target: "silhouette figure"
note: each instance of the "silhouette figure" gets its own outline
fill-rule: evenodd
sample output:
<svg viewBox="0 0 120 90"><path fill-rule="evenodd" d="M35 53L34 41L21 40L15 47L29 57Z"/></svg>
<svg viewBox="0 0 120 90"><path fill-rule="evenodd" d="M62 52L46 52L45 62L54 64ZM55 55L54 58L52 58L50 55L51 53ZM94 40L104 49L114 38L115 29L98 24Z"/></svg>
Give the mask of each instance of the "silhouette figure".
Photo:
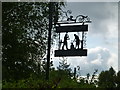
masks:
<svg viewBox="0 0 120 90"><path fill-rule="evenodd" d="M79 37L75 34L74 33L75 38L74 41L76 41L76 47L74 48L77 48L77 46L79 50L80 41Z"/></svg>
<svg viewBox="0 0 120 90"><path fill-rule="evenodd" d="M62 48L63 50L65 45L66 46L66 50L67 48L68 50L67 41L69 38L68 34L67 33L66 31L66 35L65 33L63 44Z"/></svg>
<svg viewBox="0 0 120 90"><path fill-rule="evenodd" d="M73 43L71 43L71 49L75 49Z"/></svg>

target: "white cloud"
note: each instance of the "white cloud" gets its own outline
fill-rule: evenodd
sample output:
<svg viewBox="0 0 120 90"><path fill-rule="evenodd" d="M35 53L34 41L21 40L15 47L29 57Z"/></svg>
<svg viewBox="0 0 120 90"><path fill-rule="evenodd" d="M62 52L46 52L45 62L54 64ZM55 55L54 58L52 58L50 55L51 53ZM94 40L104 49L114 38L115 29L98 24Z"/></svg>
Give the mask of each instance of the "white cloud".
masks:
<svg viewBox="0 0 120 90"><path fill-rule="evenodd" d="M80 66L81 72L82 75L86 75L88 73L93 73L94 71L94 69L98 69L99 73L100 72L103 70L107 70L112 66L117 72L118 68L118 58L116 54L112 53L109 49L101 47L94 47L96 48L92 48L88 49L88 56L86 57L68 57L67 59L68 65L70 62L70 68L71 66L73 70L74 67ZM58 64L56 65L54 66L57 66L60 64L58 62L61 60L56 59L55 61L54 59L54 64Z"/></svg>
<svg viewBox="0 0 120 90"><path fill-rule="evenodd" d="M88 51L87 62L88 62L91 69L90 70L98 69L100 71L108 69L108 67L107 63L111 55L110 51L106 48L98 47L94 48L87 49L90 51ZM92 71L91 70L91 72L92 72Z"/></svg>
<svg viewBox="0 0 120 90"><path fill-rule="evenodd" d="M116 54L112 53L109 49L101 47L95 47L97 48L93 48L89 49L88 55L88 59L87 57L89 63L89 60L93 67L95 64L95 67L100 69L100 70L104 69L103 70L107 69L112 66L115 70L118 70L118 58ZM95 57L95 58L91 58L91 57ZM92 61L90 60L92 59Z"/></svg>
<svg viewBox="0 0 120 90"><path fill-rule="evenodd" d="M97 58L98 59L96 59L92 61L91 60L91 64L101 65L103 60L101 59L101 55L99 53Z"/></svg>
<svg viewBox="0 0 120 90"><path fill-rule="evenodd" d="M108 60L109 56L110 58L110 52L107 48L99 47L95 47L97 48L92 48L88 49L88 59L89 61L93 60L91 61L98 59L104 59L105 61Z"/></svg>
<svg viewBox="0 0 120 90"><path fill-rule="evenodd" d="M110 68L111 66L114 67L115 70L118 71L118 56L116 54L112 53L111 52L111 57L108 61L107 64Z"/></svg>

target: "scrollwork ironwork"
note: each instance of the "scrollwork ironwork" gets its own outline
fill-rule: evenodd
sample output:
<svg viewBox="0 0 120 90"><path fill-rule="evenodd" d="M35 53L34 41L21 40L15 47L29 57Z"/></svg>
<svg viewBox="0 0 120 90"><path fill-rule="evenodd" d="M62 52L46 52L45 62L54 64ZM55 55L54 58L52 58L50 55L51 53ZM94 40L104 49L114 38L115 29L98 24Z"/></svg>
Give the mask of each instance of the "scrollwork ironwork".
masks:
<svg viewBox="0 0 120 90"><path fill-rule="evenodd" d="M76 16L76 18L73 18L73 16L69 14L72 14L72 11L70 10L66 10L68 11L62 11L64 15L65 14L64 16L63 14L61 21L64 22L64 20L69 21L67 22L72 21L74 21L76 23L83 23L81 24L87 23L91 23L91 21L89 17L88 16L80 15Z"/></svg>

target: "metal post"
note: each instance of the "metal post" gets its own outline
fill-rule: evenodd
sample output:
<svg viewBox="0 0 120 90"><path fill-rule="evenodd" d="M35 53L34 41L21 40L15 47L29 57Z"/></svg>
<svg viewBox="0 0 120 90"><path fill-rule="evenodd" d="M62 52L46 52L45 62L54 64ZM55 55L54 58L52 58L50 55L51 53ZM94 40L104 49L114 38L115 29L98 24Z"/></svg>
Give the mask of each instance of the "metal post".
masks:
<svg viewBox="0 0 120 90"><path fill-rule="evenodd" d="M46 79L49 80L49 74L50 60L50 55L51 41L51 36L52 22L52 12L53 14L52 9L53 11L52 6L52 2L50 2L49 5L49 24L48 37L48 47L47 58L47 62L46 75Z"/></svg>

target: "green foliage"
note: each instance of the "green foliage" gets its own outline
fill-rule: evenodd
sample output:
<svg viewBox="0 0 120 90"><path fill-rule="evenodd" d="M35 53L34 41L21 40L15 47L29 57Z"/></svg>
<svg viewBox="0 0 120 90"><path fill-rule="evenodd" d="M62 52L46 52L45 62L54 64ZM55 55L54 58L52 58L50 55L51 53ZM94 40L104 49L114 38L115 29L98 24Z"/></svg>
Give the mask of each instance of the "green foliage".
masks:
<svg viewBox="0 0 120 90"><path fill-rule="evenodd" d="M3 49L3 79L9 79L11 78L18 79L22 77L28 77L30 73L32 73L34 72L33 68L36 69L37 67L35 63L35 61L40 55L41 59L44 55L45 53L45 43L44 37L46 36L42 36L42 34L46 35L44 32L43 34L41 29L42 25L40 23L44 23L43 22L39 22L37 18L42 18L42 16L37 17L37 15L35 15L39 12L36 10L35 12L34 4L32 3L4 3L2 4L3 9L2 12L3 16L2 23L3 23L2 29ZM40 45L38 45L34 42L36 41L39 36L40 42L41 40ZM45 28L43 31L46 32ZM38 34L39 31L40 32L41 30L41 33ZM38 26L41 26L41 27L40 29ZM12 73L9 75L7 74ZM36 24L39 23L39 24L40 25ZM42 45L43 43L44 45ZM35 28L36 27L38 28Z"/></svg>
<svg viewBox="0 0 120 90"><path fill-rule="evenodd" d="M30 2L3 2L2 5L2 51L3 53L2 58L3 74L2 72L3 80L15 79L21 79L28 78L31 73L35 73L38 74L42 71L40 67L44 67L45 66L41 64L44 59L45 54L46 56L47 40L48 32L49 22L48 24L49 18L48 20L49 12L49 7L48 9L49 3L47 2L34 2L36 3ZM63 7L64 3L58 3L58 14L59 14L61 7L62 5ZM52 16L55 17L56 14Z"/></svg>
<svg viewBox="0 0 120 90"><path fill-rule="evenodd" d="M67 63L67 59L63 58L62 58L60 63L59 61L59 67L57 67L58 70L63 73L65 72L69 74L70 74L71 70L70 66L69 68L70 64Z"/></svg>
<svg viewBox="0 0 120 90"><path fill-rule="evenodd" d="M61 67L61 65L66 67L63 67L57 70L53 69L50 70L50 80L48 81L43 78L45 78L45 74L43 71L42 74L38 75L39 74L31 74L29 78L26 79L16 80L5 81L4 79L3 84L3 88L95 88L95 85L94 84L90 84L86 83L85 82L84 78L79 81L81 82L77 82L77 80L76 79L72 79L70 73L69 69L70 71L70 69L67 63L68 62L62 63L61 63L59 67ZM62 59L65 60L67 59Z"/></svg>
<svg viewBox="0 0 120 90"><path fill-rule="evenodd" d="M3 88L43 88L47 82L43 81L45 80L40 80L35 78L32 76L30 76L30 78L22 80L15 81L7 82L3 82Z"/></svg>
<svg viewBox="0 0 120 90"><path fill-rule="evenodd" d="M4 88L95 88L95 86L91 84L81 83L76 82L76 80L72 79L66 74L65 74L61 76L59 71L57 70L55 71L51 71L50 76L50 80L48 81L44 80L43 76L29 75L31 76L27 79L17 80L18 81L12 80L8 82L9 81L3 81L2 86Z"/></svg>
<svg viewBox="0 0 120 90"><path fill-rule="evenodd" d="M116 83L118 88L120 88L120 70L117 74L117 75L115 79Z"/></svg>
<svg viewBox="0 0 120 90"><path fill-rule="evenodd" d="M100 74L98 80L99 78L98 86L104 88L115 88L116 86L115 80L116 76L114 69L112 67L107 71L102 71Z"/></svg>

